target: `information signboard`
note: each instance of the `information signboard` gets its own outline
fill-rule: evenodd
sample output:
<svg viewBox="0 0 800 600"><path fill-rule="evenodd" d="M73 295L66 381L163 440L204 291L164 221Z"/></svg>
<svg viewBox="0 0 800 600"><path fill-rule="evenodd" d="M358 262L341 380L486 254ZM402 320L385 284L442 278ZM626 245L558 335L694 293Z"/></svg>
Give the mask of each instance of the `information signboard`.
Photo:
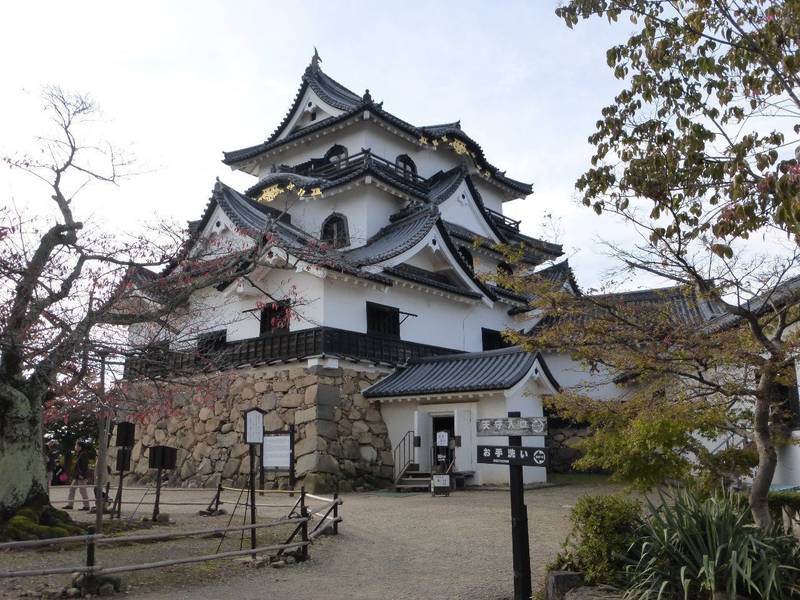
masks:
<svg viewBox="0 0 800 600"><path fill-rule="evenodd" d="M546 417L509 417L505 418L498 418L476 419L477 437L498 436L542 436L547 434L547 421Z"/></svg>
<svg viewBox="0 0 800 600"><path fill-rule="evenodd" d="M436 433L436 446L446 448L449 444L449 435L447 431L440 431Z"/></svg>
<svg viewBox="0 0 800 600"><path fill-rule="evenodd" d="M531 447L505 446L483 446L479 445L477 449L477 462L487 464L517 465L543 467L547 465L547 448Z"/></svg>
<svg viewBox="0 0 800 600"><path fill-rule="evenodd" d="M433 496L449 496L451 480L449 474L433 474L432 476L431 485L432 489L431 491Z"/></svg>
<svg viewBox="0 0 800 600"><path fill-rule="evenodd" d="M245 442L249 444L258 444L262 442L264 429L264 415L262 411L253 409L246 412L245 415L246 420L245 427Z"/></svg>
<svg viewBox="0 0 800 600"><path fill-rule="evenodd" d="M267 435L263 436L263 449L262 464L265 469L290 469L291 463L291 435Z"/></svg>

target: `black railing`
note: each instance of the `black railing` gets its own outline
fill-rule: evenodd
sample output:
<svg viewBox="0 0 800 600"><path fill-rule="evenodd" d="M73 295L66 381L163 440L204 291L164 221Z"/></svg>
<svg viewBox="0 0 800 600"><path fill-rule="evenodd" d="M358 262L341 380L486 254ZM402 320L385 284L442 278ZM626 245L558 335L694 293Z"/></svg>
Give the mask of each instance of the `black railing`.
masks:
<svg viewBox="0 0 800 600"><path fill-rule="evenodd" d="M501 225L512 229L519 232L520 225L521 221L512 219L501 213L485 207L486 212L496 221Z"/></svg>
<svg viewBox="0 0 800 600"><path fill-rule="evenodd" d="M412 359L447 354L453 354L461 351L380 336L326 327L319 327L300 331L274 333L255 338L230 342L210 351L187 350L182 352L159 350L129 357L125 363L125 377L130 379L145 376L161 376L202 371L212 371L257 364L324 355L391 364L402 364Z"/></svg>
<svg viewBox="0 0 800 600"><path fill-rule="evenodd" d="M394 472L394 482L397 483L402 477L407 469L414 461L414 431L408 431L403 437L393 450Z"/></svg>
<svg viewBox="0 0 800 600"><path fill-rule="evenodd" d="M405 180L408 184L421 189L427 189L426 179L401 165L375 155L369 150L362 150L362 152L348 157L326 162L318 161L310 161L297 169L298 174L313 177L327 178L332 176L340 177L365 166L370 163L379 170L387 172L391 175Z"/></svg>

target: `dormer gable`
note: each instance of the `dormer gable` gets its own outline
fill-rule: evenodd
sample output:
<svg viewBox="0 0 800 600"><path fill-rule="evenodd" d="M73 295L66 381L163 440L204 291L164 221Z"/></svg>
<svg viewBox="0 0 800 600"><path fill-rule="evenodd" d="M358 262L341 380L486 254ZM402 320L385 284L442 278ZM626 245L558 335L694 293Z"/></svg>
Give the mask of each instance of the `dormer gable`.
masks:
<svg viewBox="0 0 800 600"><path fill-rule="evenodd" d="M316 50L310 63L303 74L300 88L291 107L283 121L266 141L270 142L283 139L306 127L340 115L354 108L362 103L362 98L341 84L326 75L320 68L321 59Z"/></svg>

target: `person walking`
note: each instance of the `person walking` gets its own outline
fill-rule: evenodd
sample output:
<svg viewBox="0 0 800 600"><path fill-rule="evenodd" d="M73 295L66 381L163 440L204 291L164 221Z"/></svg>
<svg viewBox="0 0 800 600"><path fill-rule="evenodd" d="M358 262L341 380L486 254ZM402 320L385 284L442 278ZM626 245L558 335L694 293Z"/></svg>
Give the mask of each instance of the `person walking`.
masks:
<svg viewBox="0 0 800 600"><path fill-rule="evenodd" d="M73 460L72 471L72 478L67 503L63 508L66 509L73 509L73 505L76 489L79 489L83 501L84 507L78 510L85 511L90 511L89 499L86 487L89 471L89 458L85 443L81 441L77 441L75 445L75 456Z"/></svg>
<svg viewBox="0 0 800 600"><path fill-rule="evenodd" d="M57 440L52 439L47 442L45 447L46 457L46 468L48 492L50 487L54 482L55 473L58 467L58 463L60 455L58 448L59 445Z"/></svg>

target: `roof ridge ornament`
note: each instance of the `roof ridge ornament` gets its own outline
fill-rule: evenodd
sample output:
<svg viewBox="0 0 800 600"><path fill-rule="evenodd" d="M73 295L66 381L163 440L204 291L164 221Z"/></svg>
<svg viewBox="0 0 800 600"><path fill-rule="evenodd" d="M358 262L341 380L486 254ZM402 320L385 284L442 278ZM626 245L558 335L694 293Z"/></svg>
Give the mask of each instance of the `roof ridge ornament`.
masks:
<svg viewBox="0 0 800 600"><path fill-rule="evenodd" d="M370 104L373 100L371 95L369 89L366 89L364 94L362 98L364 102L370 102Z"/></svg>
<svg viewBox="0 0 800 600"><path fill-rule="evenodd" d="M311 62L308 68L312 71L316 72L320 70L319 64L322 60L318 53L316 46L314 46L314 53L312 57Z"/></svg>

